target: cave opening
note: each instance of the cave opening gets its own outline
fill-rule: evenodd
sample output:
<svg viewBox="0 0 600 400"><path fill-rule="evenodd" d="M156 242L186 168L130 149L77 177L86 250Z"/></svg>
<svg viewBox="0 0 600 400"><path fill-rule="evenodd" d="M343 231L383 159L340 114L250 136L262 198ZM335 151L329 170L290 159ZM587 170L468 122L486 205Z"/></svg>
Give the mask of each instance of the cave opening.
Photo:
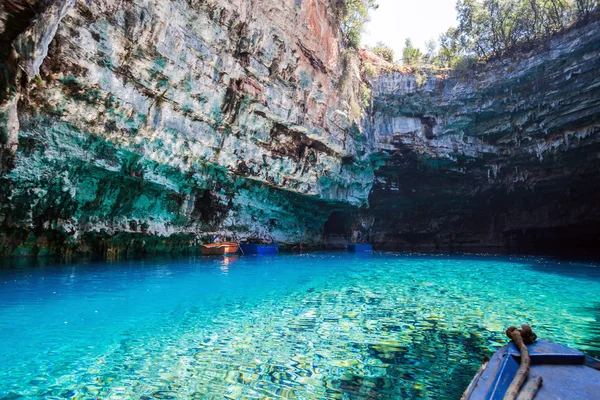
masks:
<svg viewBox="0 0 600 400"><path fill-rule="evenodd" d="M350 225L348 213L341 211L333 211L330 215L324 226L324 232L326 235L337 234L337 235L348 234L350 230Z"/></svg>
<svg viewBox="0 0 600 400"><path fill-rule="evenodd" d="M434 117L421 117L421 120L423 132L426 139L430 140L434 138L434 128L436 124L436 121Z"/></svg>
<svg viewBox="0 0 600 400"><path fill-rule="evenodd" d="M509 231L505 233L506 244L507 246L506 251L510 253L523 254L529 254L550 255L574 259L598 258L600 246L600 225L593 222L583 222L575 225L551 227L531 227L526 229Z"/></svg>
<svg viewBox="0 0 600 400"><path fill-rule="evenodd" d="M346 211L337 210L330 213L328 220L325 222L324 229L324 240L327 248L343 248L347 243L349 237L350 237L354 220L353 214Z"/></svg>

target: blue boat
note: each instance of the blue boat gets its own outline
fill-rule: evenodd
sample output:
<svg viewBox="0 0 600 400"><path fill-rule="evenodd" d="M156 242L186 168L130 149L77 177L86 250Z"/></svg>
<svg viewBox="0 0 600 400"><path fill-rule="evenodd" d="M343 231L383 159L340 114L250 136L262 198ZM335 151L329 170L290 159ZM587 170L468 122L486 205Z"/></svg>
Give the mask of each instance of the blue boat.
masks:
<svg viewBox="0 0 600 400"><path fill-rule="evenodd" d="M353 252L368 252L373 251L372 245L370 244L350 244L347 246L347 250Z"/></svg>
<svg viewBox="0 0 600 400"><path fill-rule="evenodd" d="M539 340L527 346L531 360L531 366L529 377L537 375L543 379L543 384L535 396L535 400L564 399L582 400L587 399L600 399L600 361L590 357L579 351L544 340ZM512 342L497 351L489 362L481 367L461 399L467 400L502 400L519 367L520 359L520 352Z"/></svg>
<svg viewBox="0 0 600 400"><path fill-rule="evenodd" d="M278 244L240 244L241 249L245 255L260 254L277 254L279 246Z"/></svg>

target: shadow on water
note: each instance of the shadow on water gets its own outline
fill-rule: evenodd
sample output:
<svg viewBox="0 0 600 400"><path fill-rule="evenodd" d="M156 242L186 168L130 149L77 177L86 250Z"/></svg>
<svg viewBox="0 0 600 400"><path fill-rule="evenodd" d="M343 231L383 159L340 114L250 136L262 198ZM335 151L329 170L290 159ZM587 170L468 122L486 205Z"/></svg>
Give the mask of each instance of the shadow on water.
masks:
<svg viewBox="0 0 600 400"><path fill-rule="evenodd" d="M378 399L419 398L454 399L463 392L486 357L491 357L488 340L474 332L464 334L439 330L435 327L422 332L423 341L414 342L409 346L397 346L392 343L365 344L355 344L361 351L365 347L368 354L388 366L384 376L371 378L353 374L343 375L336 383L341 390L352 399ZM459 354L469 354L470 359L460 359ZM454 359L452 363L447 362Z"/></svg>
<svg viewBox="0 0 600 400"><path fill-rule="evenodd" d="M567 261L559 259L548 259L544 258L534 262L528 261L527 267L538 272L541 272L549 274L556 274L569 277L589 280L600 281L600 263L586 263L571 261Z"/></svg>
<svg viewBox="0 0 600 400"><path fill-rule="evenodd" d="M159 255L153 255L151 256L144 256L116 259L108 259L102 256L78 257L69 258L48 256L46 257L0 257L0 270L36 268L41 267L62 266L85 265L92 265L96 264L107 265L135 265L135 263L150 262L169 262L181 260L193 260L201 257Z"/></svg>
<svg viewBox="0 0 600 400"><path fill-rule="evenodd" d="M595 323L589 325L587 328L590 334L590 338L588 342L588 346L594 349L585 352L590 356L595 358L600 359L600 302L596 302L593 306L587 309L595 316Z"/></svg>
<svg viewBox="0 0 600 400"><path fill-rule="evenodd" d="M442 258L450 260L465 261L481 261L482 258L492 261L503 261L520 264L520 266L528 268L535 271L551 274L556 274L569 277L600 281L600 260L597 258L590 259L582 258L563 258L548 256L509 255L490 253L466 253L462 254L456 253L449 254L441 253L408 253L386 252L375 252L375 254L384 254L408 258L417 258L421 260L438 260Z"/></svg>

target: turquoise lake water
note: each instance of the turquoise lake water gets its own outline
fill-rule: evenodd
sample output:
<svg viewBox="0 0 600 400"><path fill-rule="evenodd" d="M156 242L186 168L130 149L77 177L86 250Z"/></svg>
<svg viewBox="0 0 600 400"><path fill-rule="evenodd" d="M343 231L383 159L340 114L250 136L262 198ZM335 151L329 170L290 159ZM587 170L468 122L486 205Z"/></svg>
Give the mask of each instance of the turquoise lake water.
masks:
<svg viewBox="0 0 600 400"><path fill-rule="evenodd" d="M508 325L529 322L538 335L600 356L600 265L589 263L575 263L537 258L418 256L383 253L362 256L342 253L319 253L268 257L198 258L120 262L22 265L23 261L6 262L0 271L0 398L159 399L183 398L408 399L415 398L458 399L484 358L508 341L503 332Z"/></svg>

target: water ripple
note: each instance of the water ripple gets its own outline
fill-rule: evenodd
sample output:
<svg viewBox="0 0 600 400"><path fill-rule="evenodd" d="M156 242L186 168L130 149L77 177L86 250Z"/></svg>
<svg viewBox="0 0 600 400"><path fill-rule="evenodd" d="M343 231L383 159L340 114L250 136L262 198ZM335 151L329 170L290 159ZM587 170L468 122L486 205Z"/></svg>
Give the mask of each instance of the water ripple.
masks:
<svg viewBox="0 0 600 400"><path fill-rule="evenodd" d="M595 264L573 264L542 259L513 259L493 257L410 257L382 253L367 258L341 254L310 255L228 260L226 274L222 274L223 260L192 259L172 261L74 265L0 271L1 292L0 339L8 345L0 351L0 398L51 398L232 399L251 398L328 399L458 398L483 360L507 341L503 332L507 324L530 322L537 335L600 355L600 309L596 300L600 287L599 270Z"/></svg>

